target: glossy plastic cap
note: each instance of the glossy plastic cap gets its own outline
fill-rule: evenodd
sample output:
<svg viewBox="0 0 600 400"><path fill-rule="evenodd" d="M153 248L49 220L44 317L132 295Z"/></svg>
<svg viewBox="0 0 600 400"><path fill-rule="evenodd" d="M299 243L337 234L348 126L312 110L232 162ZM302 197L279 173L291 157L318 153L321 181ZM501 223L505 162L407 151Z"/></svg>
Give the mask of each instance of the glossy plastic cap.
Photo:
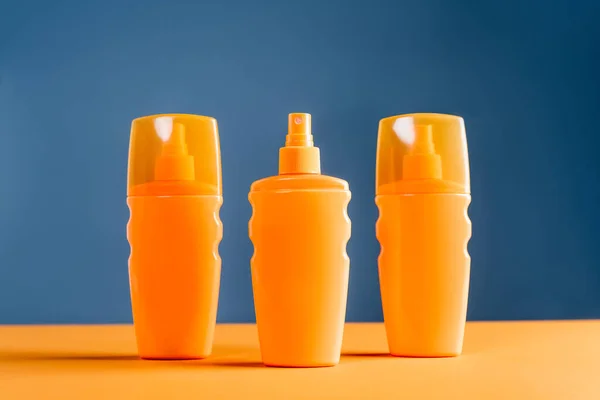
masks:
<svg viewBox="0 0 600 400"><path fill-rule="evenodd" d="M128 196L193 195L222 195L220 149L217 122L214 118L204 116L177 114L162 114L135 119L132 124L130 141L128 175Z"/></svg>
<svg viewBox="0 0 600 400"><path fill-rule="evenodd" d="M468 152L463 118L441 114L407 114L382 119L379 125L376 172L376 195L423 193L449 193L470 194L470 186Z"/></svg>

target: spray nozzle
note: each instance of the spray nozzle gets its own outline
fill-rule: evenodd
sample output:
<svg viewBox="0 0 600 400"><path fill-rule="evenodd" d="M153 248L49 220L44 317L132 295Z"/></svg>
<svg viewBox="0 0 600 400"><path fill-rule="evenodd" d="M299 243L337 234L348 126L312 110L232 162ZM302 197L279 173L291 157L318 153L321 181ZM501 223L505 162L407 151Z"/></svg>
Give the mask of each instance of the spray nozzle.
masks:
<svg viewBox="0 0 600 400"><path fill-rule="evenodd" d="M430 125L418 125L414 127L415 131L415 140L411 149L410 154L414 155L418 154L427 155L435 155L435 151L433 142L432 137L432 130Z"/></svg>
<svg viewBox="0 0 600 400"><path fill-rule="evenodd" d="M156 162L155 171L155 180L195 180L194 160L193 156L188 155L187 147L185 137L185 129L183 125L178 123L172 123L171 132L158 134L163 141L161 153Z"/></svg>
<svg viewBox="0 0 600 400"><path fill-rule="evenodd" d="M403 179L441 179L442 175L441 160L440 155L436 154L432 137L432 129L431 125L414 125L414 141L410 150L403 158Z"/></svg>
<svg viewBox="0 0 600 400"><path fill-rule="evenodd" d="M311 115L306 113L291 113L288 117L288 134L286 138L286 146L299 146L310 147L314 146L311 130Z"/></svg>
<svg viewBox="0 0 600 400"><path fill-rule="evenodd" d="M187 156L187 146L185 142L185 132L183 124L174 124L172 131L167 140L163 142L162 151L162 156L175 156L179 155L183 156Z"/></svg>
<svg viewBox="0 0 600 400"><path fill-rule="evenodd" d="M313 137L311 131L311 115L307 113L291 113L288 117L288 132L285 147L280 148L279 174L320 174L320 153L318 148L314 146Z"/></svg>

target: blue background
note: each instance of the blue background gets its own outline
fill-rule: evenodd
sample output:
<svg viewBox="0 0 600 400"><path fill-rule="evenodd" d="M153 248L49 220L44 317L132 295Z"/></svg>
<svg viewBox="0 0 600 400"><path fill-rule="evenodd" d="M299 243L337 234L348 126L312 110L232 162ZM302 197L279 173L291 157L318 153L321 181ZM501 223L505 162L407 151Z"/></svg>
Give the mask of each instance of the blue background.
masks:
<svg viewBox="0 0 600 400"><path fill-rule="evenodd" d="M219 321L250 321L254 319L249 263L253 248L247 237L247 222L252 212L246 198L251 181L277 173L278 148L284 144L288 111L312 112L316 144L321 148L324 173L347 179L354 194L349 209L354 234L347 248L352 261L347 320L382 320L377 273L378 244L375 237L374 171L378 119L400 113L427 111L458 114L465 118L470 151L473 202L470 211L475 233L469 245L472 265L469 319L536 319L600 317L600 182L599 132L600 101L600 2L596 1L271 1L54 1L0 0L0 323L106 323L131 321L127 268L129 249L124 232L128 216L125 195L129 125L134 117L163 112L199 113L216 117L220 126L225 201L221 214L226 232L220 249L223 260Z"/></svg>

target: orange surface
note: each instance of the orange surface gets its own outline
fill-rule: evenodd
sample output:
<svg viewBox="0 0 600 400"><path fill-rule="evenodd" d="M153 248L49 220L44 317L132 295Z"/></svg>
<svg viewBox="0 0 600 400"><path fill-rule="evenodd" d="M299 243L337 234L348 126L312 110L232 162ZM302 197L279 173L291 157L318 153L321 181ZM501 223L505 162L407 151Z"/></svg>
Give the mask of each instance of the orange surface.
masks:
<svg viewBox="0 0 600 400"><path fill-rule="evenodd" d="M0 398L4 400L21 399L269 399L380 399L510 399L547 400L600 399L600 321L467 323L463 356L455 358L424 359L392 357L388 355L383 324L346 324L341 363L333 368L304 369L266 368L261 365L256 325L217 325L213 355L206 360L186 361L146 361L137 359L133 326L62 326L0 327Z"/></svg>
<svg viewBox="0 0 600 400"><path fill-rule="evenodd" d="M224 234L219 212L223 199L221 195L221 172L217 124L213 118L193 115L163 114L135 119L132 124L129 163L128 195L127 202L131 212L127 230L131 251L129 270L133 316L140 354L143 358L162 359L182 359L203 358L210 355L216 319L221 267L218 246Z"/></svg>
<svg viewBox="0 0 600 400"><path fill-rule="evenodd" d="M281 149L279 175L253 182L249 196L253 209L253 215L249 224L249 234L255 249L251 265L255 309L263 360L266 365L277 366L316 367L335 365L339 363L346 309L349 273L349 259L346 253L346 245L351 235L351 223L347 213L347 207L351 196L347 182L337 178L321 175L318 149L313 144L309 114L289 114L289 128L285 147Z"/></svg>

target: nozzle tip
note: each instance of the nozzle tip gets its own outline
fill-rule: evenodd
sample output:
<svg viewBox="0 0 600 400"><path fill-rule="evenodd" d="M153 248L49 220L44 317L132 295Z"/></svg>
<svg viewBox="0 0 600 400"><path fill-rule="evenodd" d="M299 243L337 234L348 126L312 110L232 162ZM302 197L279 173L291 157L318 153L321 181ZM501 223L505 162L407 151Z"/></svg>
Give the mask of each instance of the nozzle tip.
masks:
<svg viewBox="0 0 600 400"><path fill-rule="evenodd" d="M411 152L413 154L435 154L434 144L432 137L432 125L416 125L415 128L416 137Z"/></svg>
<svg viewBox="0 0 600 400"><path fill-rule="evenodd" d="M288 134L293 135L298 135L296 134L305 135L311 135L311 115L307 113L290 113L288 120Z"/></svg>
<svg viewBox="0 0 600 400"><path fill-rule="evenodd" d="M167 141L163 142L163 154L176 154L187 155L187 147L185 137L185 129L184 125L179 123L174 123L172 129Z"/></svg>

